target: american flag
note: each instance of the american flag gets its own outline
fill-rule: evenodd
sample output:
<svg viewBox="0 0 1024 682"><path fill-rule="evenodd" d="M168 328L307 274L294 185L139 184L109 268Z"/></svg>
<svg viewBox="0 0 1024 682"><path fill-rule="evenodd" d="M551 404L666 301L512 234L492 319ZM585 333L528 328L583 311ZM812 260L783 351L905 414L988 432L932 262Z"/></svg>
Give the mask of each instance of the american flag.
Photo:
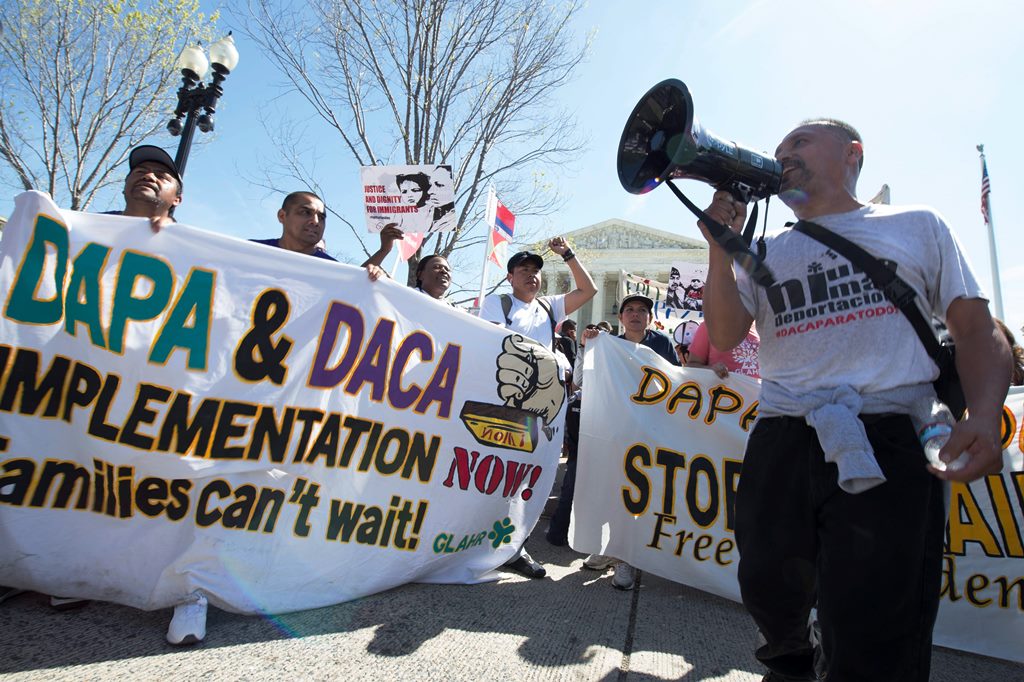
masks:
<svg viewBox="0 0 1024 682"><path fill-rule="evenodd" d="M986 224L990 223L989 205L990 183L986 160L982 156L982 173L981 196L981 211Z"/></svg>

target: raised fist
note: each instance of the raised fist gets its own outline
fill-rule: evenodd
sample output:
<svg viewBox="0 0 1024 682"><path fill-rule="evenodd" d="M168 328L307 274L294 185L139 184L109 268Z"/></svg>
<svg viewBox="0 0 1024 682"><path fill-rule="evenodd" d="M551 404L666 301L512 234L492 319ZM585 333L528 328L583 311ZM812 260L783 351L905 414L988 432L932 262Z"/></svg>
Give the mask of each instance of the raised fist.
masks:
<svg viewBox="0 0 1024 682"><path fill-rule="evenodd" d="M506 406L527 410L540 415L546 424L551 423L558 413L565 398L565 391L560 379L557 361L549 349L532 339L513 333L504 339L502 353L497 358L497 370L498 394Z"/></svg>
<svg viewBox="0 0 1024 682"><path fill-rule="evenodd" d="M563 237L559 236L551 239L549 242L548 247L555 253L561 257L570 248L568 243Z"/></svg>

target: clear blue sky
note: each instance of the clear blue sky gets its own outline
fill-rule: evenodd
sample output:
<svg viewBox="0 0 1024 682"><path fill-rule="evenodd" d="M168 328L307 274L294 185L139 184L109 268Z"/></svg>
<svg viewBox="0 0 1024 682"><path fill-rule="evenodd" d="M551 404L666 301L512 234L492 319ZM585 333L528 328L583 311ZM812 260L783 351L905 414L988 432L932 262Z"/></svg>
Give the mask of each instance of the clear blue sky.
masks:
<svg viewBox="0 0 1024 682"><path fill-rule="evenodd" d="M1023 5L999 0L859 0L855 2L823 2L819 0L653 0L643 3L593 0L576 22L579 39L596 30L590 58L560 95L574 112L590 145L573 169L550 168L568 200L555 216L523 219L522 227L538 235L563 233L615 217L699 239L693 219L665 187L640 198L628 194L618 185L614 155L625 119L641 95L658 81L675 76L689 85L700 121L721 137L769 152L795 123L812 115L845 118L862 132L867 153L858 193L865 202L886 182L895 204L922 203L937 207L957 233L986 291L993 291L987 232L980 213L980 166L975 144L985 143L990 175L1005 317L1020 340L1024 309L1024 232L1015 224L1024 211L1024 132L1020 127ZM186 175L186 201L179 213L184 222L240 237L276 236L280 231L274 215L281 198L239 177L275 155L256 113L280 93L280 78L243 36L236 36L242 61L226 83L214 141L193 149ZM328 202L352 220L359 218L358 168L346 155L335 133L315 141ZM336 222L328 227L328 245L357 262L363 258L347 228ZM296 95L278 99L274 107L289 109L301 120L312 115ZM710 198L708 187L687 181L682 186L700 205ZM792 215L780 202L772 203L770 223L779 226ZM475 257L467 260L460 281L467 286L477 277ZM167 136L153 141L173 150L177 142ZM233 26L229 12L219 22L225 32Z"/></svg>

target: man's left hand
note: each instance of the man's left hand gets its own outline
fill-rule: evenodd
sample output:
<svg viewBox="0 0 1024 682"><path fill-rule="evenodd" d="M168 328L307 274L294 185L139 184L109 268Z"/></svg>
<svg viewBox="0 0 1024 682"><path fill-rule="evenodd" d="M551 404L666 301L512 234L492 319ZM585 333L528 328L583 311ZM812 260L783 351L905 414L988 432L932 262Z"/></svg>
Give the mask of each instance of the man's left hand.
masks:
<svg viewBox="0 0 1024 682"><path fill-rule="evenodd" d="M958 297L949 304L946 313L946 324L957 346L956 363L968 407L967 418L953 426L949 439L939 453L939 458L948 463L953 461L963 453L968 453L971 460L960 469L934 473L945 480L969 482L987 475L998 473L1002 469L1001 442L1001 421L1011 373L1010 349L1003 334L995 328L986 299Z"/></svg>
<svg viewBox="0 0 1024 682"><path fill-rule="evenodd" d="M929 464L928 468L933 474L944 480L968 483L987 475L998 474L1003 468L1002 450L1000 446L999 432L999 421L995 419L970 418L969 413L966 419L954 425L948 441L939 452L940 459L948 464L954 461L963 453L968 453L969 461L961 468L954 470L948 467L945 471L940 471Z"/></svg>

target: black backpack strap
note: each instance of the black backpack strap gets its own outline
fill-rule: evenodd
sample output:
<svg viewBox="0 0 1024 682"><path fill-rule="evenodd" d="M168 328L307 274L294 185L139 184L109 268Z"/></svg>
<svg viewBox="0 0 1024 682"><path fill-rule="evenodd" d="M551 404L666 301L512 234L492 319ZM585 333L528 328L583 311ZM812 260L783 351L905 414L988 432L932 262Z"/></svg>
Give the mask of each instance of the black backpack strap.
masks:
<svg viewBox="0 0 1024 682"><path fill-rule="evenodd" d="M511 295L507 294L501 294L500 299L504 318L507 326L511 326L510 313L512 305Z"/></svg>
<svg viewBox="0 0 1024 682"><path fill-rule="evenodd" d="M539 297L538 303L547 314L549 318L551 331L551 349L553 353L556 352L556 328L557 324L554 318L552 306L544 299Z"/></svg>
<svg viewBox="0 0 1024 682"><path fill-rule="evenodd" d="M537 298L538 303L547 314L549 318L551 330L551 348L552 352L556 352L556 328L557 324L554 318L552 307L545 299ZM511 326L510 314L512 306L512 299L510 294L501 294L500 299L505 322L507 326Z"/></svg>
<svg viewBox="0 0 1024 682"><path fill-rule="evenodd" d="M938 362L942 351L931 325L924 317L915 302L917 296L913 289L891 269L887 267L878 259L856 244L816 223L800 220L792 228L818 241L846 257L852 263L866 274L887 299L899 308L911 324L931 358Z"/></svg>

